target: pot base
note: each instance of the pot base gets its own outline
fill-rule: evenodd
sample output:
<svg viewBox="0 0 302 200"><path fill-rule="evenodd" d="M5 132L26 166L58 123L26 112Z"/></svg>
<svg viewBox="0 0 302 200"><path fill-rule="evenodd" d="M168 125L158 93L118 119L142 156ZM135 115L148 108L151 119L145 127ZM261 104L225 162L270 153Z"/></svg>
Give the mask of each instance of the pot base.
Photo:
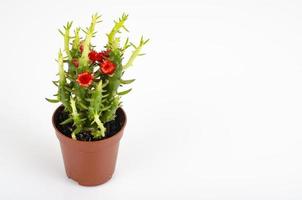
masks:
<svg viewBox="0 0 302 200"><path fill-rule="evenodd" d="M79 185L89 187L98 186L103 184L111 180L112 176L107 177L101 180L99 180L96 182L83 182L76 180L71 177L67 175L68 178L78 183Z"/></svg>

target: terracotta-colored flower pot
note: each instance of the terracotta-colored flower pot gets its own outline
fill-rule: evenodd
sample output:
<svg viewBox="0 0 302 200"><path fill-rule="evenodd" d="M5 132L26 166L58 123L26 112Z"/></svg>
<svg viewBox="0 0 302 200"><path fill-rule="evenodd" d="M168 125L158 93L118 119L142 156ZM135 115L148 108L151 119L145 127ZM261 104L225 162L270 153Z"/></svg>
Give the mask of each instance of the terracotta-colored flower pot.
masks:
<svg viewBox="0 0 302 200"><path fill-rule="evenodd" d="M91 141L87 142L74 140L64 135L58 130L56 125L58 113L61 112L63 107L58 107L54 113L52 118L52 122L55 129L56 134L59 140L63 156L66 173L68 177L76 181L81 185L86 186L94 186L102 184L108 181L112 176L114 172L116 163L117 156L118 152L119 142L123 134L124 128L126 124L126 116L125 112L121 109L121 118L123 121L123 125L120 131L111 137L102 140L96 141Z"/></svg>

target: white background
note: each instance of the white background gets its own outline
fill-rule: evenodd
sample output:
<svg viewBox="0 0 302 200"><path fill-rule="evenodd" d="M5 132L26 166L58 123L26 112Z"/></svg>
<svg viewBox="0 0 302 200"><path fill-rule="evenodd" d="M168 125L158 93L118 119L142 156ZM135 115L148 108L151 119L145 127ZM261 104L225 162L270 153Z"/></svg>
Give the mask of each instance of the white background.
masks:
<svg viewBox="0 0 302 200"><path fill-rule="evenodd" d="M224 200L253 199L302 199L302 73L302 2L298 0L208 1L187 0L183 1L141 1L137 0L109 1L7 1L1 0L0 5L0 85L1 91L0 132L0 199L6 200L15 199L97 200L104 199L219 199ZM138 41L140 34L152 39L144 51L147 55L138 59L133 68L129 69L125 76L138 79L132 86L134 90L122 100L129 120L121 143L116 172L111 181L99 187L83 187L66 178L59 145L51 123L51 116L56 106L45 101L43 97L49 97L57 91L50 81L56 80L57 66L55 61L58 49L63 47L63 40L57 31L67 20L74 20L76 25L87 26L94 12L103 14L103 23L98 26L99 33L93 43L101 47L107 41L104 33L108 32L115 19L125 12L131 14L127 23L132 41Z"/></svg>

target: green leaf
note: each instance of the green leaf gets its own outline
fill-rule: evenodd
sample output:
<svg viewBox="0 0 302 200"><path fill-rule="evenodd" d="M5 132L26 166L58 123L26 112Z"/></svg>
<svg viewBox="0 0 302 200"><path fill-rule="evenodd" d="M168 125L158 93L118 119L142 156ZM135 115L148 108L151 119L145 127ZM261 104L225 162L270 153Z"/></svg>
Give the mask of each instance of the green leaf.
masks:
<svg viewBox="0 0 302 200"><path fill-rule="evenodd" d="M63 36L64 36L64 33L59 29L58 28L59 33Z"/></svg>
<svg viewBox="0 0 302 200"><path fill-rule="evenodd" d="M102 107L101 111L105 111L111 108L111 105L108 106L103 108Z"/></svg>
<svg viewBox="0 0 302 200"><path fill-rule="evenodd" d="M121 83L124 84L129 84L135 81L137 79L131 79L129 80L121 80Z"/></svg>
<svg viewBox="0 0 302 200"><path fill-rule="evenodd" d="M109 83L108 79L107 81L106 79L105 83L102 84L102 88L105 88ZM102 90L102 92L105 92L105 90Z"/></svg>
<svg viewBox="0 0 302 200"><path fill-rule="evenodd" d="M129 93L132 89L133 88L120 92L116 93L119 95L125 95Z"/></svg>
<svg viewBox="0 0 302 200"><path fill-rule="evenodd" d="M80 107L83 109L88 110L88 107L81 101L78 102Z"/></svg>
<svg viewBox="0 0 302 200"><path fill-rule="evenodd" d="M56 103L61 102L57 99L51 99L45 98L48 102L52 103Z"/></svg>
<svg viewBox="0 0 302 200"><path fill-rule="evenodd" d="M60 123L60 125L65 125L69 123L73 122L73 118L71 117L67 119Z"/></svg>
<svg viewBox="0 0 302 200"><path fill-rule="evenodd" d="M105 98L109 96L108 92L107 94L106 94L101 97Z"/></svg>
<svg viewBox="0 0 302 200"><path fill-rule="evenodd" d="M52 81L52 83L56 86L58 86L58 81Z"/></svg>
<svg viewBox="0 0 302 200"><path fill-rule="evenodd" d="M68 88L70 87L64 86L64 89L70 92L72 92L72 89Z"/></svg>

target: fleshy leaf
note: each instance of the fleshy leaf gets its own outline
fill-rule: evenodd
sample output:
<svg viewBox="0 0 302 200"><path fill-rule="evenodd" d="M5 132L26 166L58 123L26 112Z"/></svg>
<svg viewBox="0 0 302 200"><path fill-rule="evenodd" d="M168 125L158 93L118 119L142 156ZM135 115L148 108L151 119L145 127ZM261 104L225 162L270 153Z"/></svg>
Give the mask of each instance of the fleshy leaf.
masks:
<svg viewBox="0 0 302 200"><path fill-rule="evenodd" d="M124 84L129 84L135 81L137 79L131 79L129 80L121 80L121 83Z"/></svg>
<svg viewBox="0 0 302 200"><path fill-rule="evenodd" d="M57 99L53 99L45 98L48 102L52 103L56 103L61 102Z"/></svg>
<svg viewBox="0 0 302 200"><path fill-rule="evenodd" d="M120 92L116 93L119 95L125 95L129 93L132 89L133 88Z"/></svg>

